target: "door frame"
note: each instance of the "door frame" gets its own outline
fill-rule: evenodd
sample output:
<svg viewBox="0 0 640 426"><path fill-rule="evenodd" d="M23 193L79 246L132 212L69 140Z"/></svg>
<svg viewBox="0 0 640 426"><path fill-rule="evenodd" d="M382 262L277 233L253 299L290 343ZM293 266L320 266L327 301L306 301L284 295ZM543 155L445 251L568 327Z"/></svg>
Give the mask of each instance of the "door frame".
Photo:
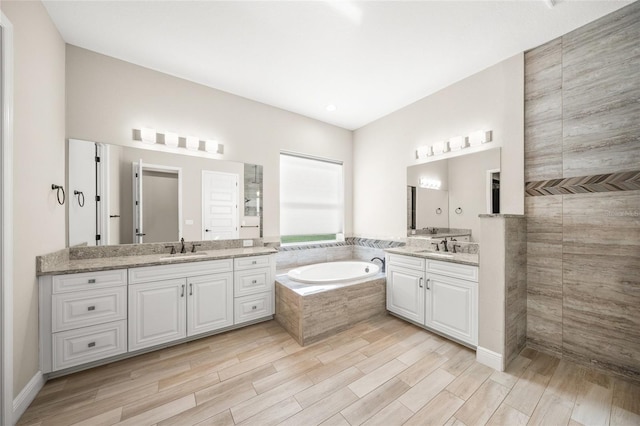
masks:
<svg viewBox="0 0 640 426"><path fill-rule="evenodd" d="M2 129L0 133L0 141L2 157L0 164L0 217L0 233L2 243L0 247L0 302L1 317L0 338L0 374L0 424L13 425L14 410L13 403L13 176L13 37L13 26L4 13L0 12L0 19L2 66L0 77L2 88Z"/></svg>
<svg viewBox="0 0 640 426"><path fill-rule="evenodd" d="M221 174L235 176L236 178L235 205L235 215L236 227L233 239L239 239L240 214L239 205L240 191L239 187L240 183L240 175L236 173L219 171L215 170L202 170L201 187L201 207L202 205L201 214L201 232L202 240L205 241L206 240L205 213L205 189L204 180L206 174Z"/></svg>
<svg viewBox="0 0 640 426"><path fill-rule="evenodd" d="M149 164L143 162L141 172L149 171L172 174L177 174L178 180L178 241L183 237L183 202L182 179L182 168L180 167L169 166ZM133 162L132 165L133 198L132 202L133 208L133 220L132 231L134 239L133 240L136 244L136 218L138 213L136 206L136 171L138 167L138 162ZM144 232L144 222L142 228L141 232ZM145 237L141 237L141 244ZM142 175L138 178L142 179Z"/></svg>

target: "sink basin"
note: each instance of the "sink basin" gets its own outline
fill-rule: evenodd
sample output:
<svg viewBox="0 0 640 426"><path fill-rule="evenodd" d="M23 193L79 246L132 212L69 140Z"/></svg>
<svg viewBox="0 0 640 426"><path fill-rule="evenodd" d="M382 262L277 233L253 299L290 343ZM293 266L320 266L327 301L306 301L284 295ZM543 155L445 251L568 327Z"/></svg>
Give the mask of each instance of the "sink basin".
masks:
<svg viewBox="0 0 640 426"><path fill-rule="evenodd" d="M162 257L158 260L164 261L173 260L177 260L187 258L197 258L206 257L209 255L205 253L186 253L184 254L177 254L171 255L164 257Z"/></svg>
<svg viewBox="0 0 640 426"><path fill-rule="evenodd" d="M453 258L453 254L448 253L444 253L434 252L426 250L422 250L424 251L420 251L417 253L422 253L427 254L431 257L449 258Z"/></svg>

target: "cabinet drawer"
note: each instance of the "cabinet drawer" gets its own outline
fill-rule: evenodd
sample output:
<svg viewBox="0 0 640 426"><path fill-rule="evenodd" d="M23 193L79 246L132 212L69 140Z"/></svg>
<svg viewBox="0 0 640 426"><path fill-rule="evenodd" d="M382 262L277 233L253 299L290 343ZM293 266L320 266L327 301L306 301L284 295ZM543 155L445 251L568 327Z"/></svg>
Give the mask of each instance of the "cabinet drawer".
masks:
<svg viewBox="0 0 640 426"><path fill-rule="evenodd" d="M241 270L250 269L269 266L271 265L271 255L263 255L261 256L253 256L237 258L234 259L234 267L236 271Z"/></svg>
<svg viewBox="0 0 640 426"><path fill-rule="evenodd" d="M56 332L120 320L126 319L127 307L127 297L126 286L79 292L57 294L52 296L52 331Z"/></svg>
<svg viewBox="0 0 640 426"><path fill-rule="evenodd" d="M53 294L59 293L94 289L99 288L122 286L127 284L127 269L103 271L85 273L58 275L52 277Z"/></svg>
<svg viewBox="0 0 640 426"><path fill-rule="evenodd" d="M126 321L118 321L110 323L57 333L53 334L53 371L59 370L124 353L127 351L126 338Z"/></svg>
<svg viewBox="0 0 640 426"><path fill-rule="evenodd" d="M256 319L262 318L273 314L273 292L267 292L248 296L240 297L234 299L234 323L237 324Z"/></svg>
<svg viewBox="0 0 640 426"><path fill-rule="evenodd" d="M402 255L389 253L385 256L387 256L387 265L393 265L413 269L424 270L425 266L425 259L423 258Z"/></svg>
<svg viewBox="0 0 640 426"><path fill-rule="evenodd" d="M233 271L233 259L220 259L222 260L195 262L187 262L178 264L153 266L134 268L129 269L129 284L134 284L173 279L227 272Z"/></svg>
<svg viewBox="0 0 640 426"><path fill-rule="evenodd" d="M431 260L427 260L427 272L473 281L478 282L478 267L474 266L455 263Z"/></svg>
<svg viewBox="0 0 640 426"><path fill-rule="evenodd" d="M273 290L274 283L271 277L271 272L270 268L262 268L258 269L254 269L238 271L234 273L234 295L235 297L258 293Z"/></svg>

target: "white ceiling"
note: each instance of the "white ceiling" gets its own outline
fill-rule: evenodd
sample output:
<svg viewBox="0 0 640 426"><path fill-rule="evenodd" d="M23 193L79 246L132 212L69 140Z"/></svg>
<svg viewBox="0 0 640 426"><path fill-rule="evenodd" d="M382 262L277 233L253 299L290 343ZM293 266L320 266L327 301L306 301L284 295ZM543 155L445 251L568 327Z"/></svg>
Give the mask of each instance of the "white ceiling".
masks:
<svg viewBox="0 0 640 426"><path fill-rule="evenodd" d="M393 1L368 2L280 1L47 1L43 3L65 41L71 44L346 128L356 129L509 57L544 43L624 6L632 1L557 1L552 9L544 1L427 1L415 2ZM332 113L325 109L330 103L337 107Z"/></svg>

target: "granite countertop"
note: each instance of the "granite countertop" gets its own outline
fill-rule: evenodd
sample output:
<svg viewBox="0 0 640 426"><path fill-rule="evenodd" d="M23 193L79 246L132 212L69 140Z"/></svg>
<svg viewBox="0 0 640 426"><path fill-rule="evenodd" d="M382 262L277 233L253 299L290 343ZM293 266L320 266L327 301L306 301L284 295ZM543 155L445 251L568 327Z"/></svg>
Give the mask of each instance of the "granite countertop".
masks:
<svg viewBox="0 0 640 426"><path fill-rule="evenodd" d="M418 257L427 259L475 266L479 265L479 254L461 253L448 253L428 251L424 247L414 246L405 246L396 248L386 249L385 252L390 253ZM442 256L446 254L452 256Z"/></svg>
<svg viewBox="0 0 640 426"><path fill-rule="evenodd" d="M167 253L161 254L152 254L106 257L70 260L66 259L62 259L58 262L50 264L40 270L37 270L37 275L55 275L108 270L146 266L165 265L180 263L195 262L270 254L277 253L277 250L271 247L253 247L249 248L240 248L220 249L204 251L199 251L194 255L189 253L171 255Z"/></svg>

